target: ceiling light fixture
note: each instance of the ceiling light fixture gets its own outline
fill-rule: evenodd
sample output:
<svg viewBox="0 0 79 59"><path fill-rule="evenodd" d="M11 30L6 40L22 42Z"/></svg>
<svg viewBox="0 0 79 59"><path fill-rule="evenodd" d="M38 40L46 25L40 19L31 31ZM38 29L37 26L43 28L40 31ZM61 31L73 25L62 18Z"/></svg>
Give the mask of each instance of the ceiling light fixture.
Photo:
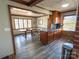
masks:
<svg viewBox="0 0 79 59"><path fill-rule="evenodd" d="M68 7L70 5L68 4L63 4L62 7Z"/></svg>

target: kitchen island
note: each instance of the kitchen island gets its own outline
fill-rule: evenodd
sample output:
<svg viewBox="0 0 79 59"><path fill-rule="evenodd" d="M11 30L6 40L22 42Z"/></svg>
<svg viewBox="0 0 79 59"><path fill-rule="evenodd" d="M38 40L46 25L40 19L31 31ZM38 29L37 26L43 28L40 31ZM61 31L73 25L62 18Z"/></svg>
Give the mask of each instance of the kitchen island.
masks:
<svg viewBox="0 0 79 59"><path fill-rule="evenodd" d="M55 40L60 39L62 34L62 29L57 29L53 30L51 29L41 28L40 31L40 40L43 45L45 45L54 41Z"/></svg>

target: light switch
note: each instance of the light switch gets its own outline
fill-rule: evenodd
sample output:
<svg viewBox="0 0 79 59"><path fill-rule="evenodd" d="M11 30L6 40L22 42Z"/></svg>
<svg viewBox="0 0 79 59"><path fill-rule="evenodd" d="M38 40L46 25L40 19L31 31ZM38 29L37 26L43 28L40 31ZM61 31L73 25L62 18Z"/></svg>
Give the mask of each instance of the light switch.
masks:
<svg viewBox="0 0 79 59"><path fill-rule="evenodd" d="M5 33L6 32L9 32L10 30L10 28L4 28Z"/></svg>

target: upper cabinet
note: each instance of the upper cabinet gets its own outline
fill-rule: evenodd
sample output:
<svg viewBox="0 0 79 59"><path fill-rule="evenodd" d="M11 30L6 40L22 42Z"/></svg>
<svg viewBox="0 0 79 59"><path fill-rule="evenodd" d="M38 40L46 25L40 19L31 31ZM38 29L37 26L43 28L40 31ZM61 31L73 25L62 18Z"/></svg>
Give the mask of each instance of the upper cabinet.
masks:
<svg viewBox="0 0 79 59"><path fill-rule="evenodd" d="M48 23L48 28L51 29L52 24L61 24L62 23L61 20L61 12L57 11L52 11L52 15L49 16Z"/></svg>
<svg viewBox="0 0 79 59"><path fill-rule="evenodd" d="M54 24L59 23L61 23L61 13L58 11L52 11L52 15L53 19L52 19Z"/></svg>

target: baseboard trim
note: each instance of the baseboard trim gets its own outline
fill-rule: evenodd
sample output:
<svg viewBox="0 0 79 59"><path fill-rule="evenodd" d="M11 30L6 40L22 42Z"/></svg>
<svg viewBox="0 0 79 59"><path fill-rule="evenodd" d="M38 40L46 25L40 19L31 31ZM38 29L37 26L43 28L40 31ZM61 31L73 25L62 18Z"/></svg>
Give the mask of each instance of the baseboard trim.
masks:
<svg viewBox="0 0 79 59"><path fill-rule="evenodd" d="M14 54L10 54L12 55L6 56L0 59L15 59L15 55Z"/></svg>

